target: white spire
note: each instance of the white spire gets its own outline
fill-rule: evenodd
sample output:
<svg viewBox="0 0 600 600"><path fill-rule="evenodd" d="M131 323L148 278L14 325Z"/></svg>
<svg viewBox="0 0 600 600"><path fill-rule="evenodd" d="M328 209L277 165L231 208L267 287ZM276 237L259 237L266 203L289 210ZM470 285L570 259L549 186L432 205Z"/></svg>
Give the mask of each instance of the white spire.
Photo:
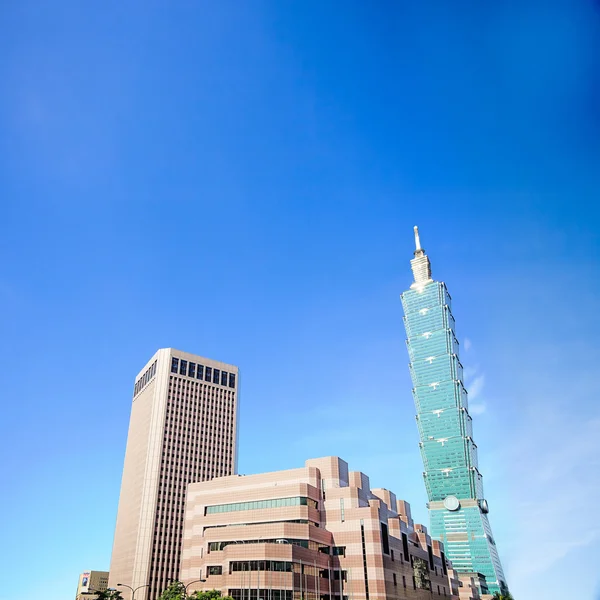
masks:
<svg viewBox="0 0 600 600"><path fill-rule="evenodd" d="M433 281L431 277L431 267L429 259L421 245L418 228L417 226L414 227L415 243L416 249L414 253L415 258L411 259L411 267L414 278L414 282L411 286L411 289L421 290L427 284Z"/></svg>
<svg viewBox="0 0 600 600"><path fill-rule="evenodd" d="M415 240L416 251L418 251L422 250L421 244L420 243L420 239L419 235L418 226L414 226L414 230Z"/></svg>

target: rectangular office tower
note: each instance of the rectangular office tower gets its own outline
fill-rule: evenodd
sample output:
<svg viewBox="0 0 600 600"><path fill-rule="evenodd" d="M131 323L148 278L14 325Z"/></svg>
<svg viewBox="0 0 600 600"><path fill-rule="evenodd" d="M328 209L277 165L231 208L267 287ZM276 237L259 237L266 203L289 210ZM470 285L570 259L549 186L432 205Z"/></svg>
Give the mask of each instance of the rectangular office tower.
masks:
<svg viewBox="0 0 600 600"><path fill-rule="evenodd" d="M136 600L156 600L172 579L177 579L179 575L184 509L188 484L236 473L237 439L238 367L172 349L166 348L157 351L135 378L131 413L109 578L109 587L121 589L126 597L127 585L134 589L142 586L135 596Z"/></svg>
<svg viewBox="0 0 600 600"><path fill-rule="evenodd" d="M468 401L463 379L450 296L444 283L432 280L429 259L421 247L417 228L415 227L416 252L411 264L414 277L410 290L402 294L410 367L424 469L424 479L429 501L430 531L432 537L443 541L449 558L459 574L484 574L490 593L506 590L506 585L502 568L488 519L488 505L483 495L482 477L479 471L477 459L477 447L473 439L472 419L468 411Z"/></svg>

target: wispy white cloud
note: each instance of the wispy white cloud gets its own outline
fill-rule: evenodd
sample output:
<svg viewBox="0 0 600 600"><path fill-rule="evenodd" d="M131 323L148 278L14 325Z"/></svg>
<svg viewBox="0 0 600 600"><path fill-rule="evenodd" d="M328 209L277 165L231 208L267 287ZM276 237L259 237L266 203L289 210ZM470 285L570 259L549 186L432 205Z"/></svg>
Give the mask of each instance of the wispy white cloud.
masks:
<svg viewBox="0 0 600 600"><path fill-rule="evenodd" d="M485 374L480 374L467 384L468 389L469 397L472 400L478 399L481 395L481 393L485 384Z"/></svg>
<svg viewBox="0 0 600 600"><path fill-rule="evenodd" d="M469 412L471 416L480 415L486 412L487 408L486 404L482 402L477 402L479 403L470 403L469 406Z"/></svg>
<svg viewBox="0 0 600 600"><path fill-rule="evenodd" d="M483 414L487 410L487 406L481 397L485 382L485 373L478 373L478 367L471 367L464 370L464 375L465 385L468 391L469 397L469 411L472 416Z"/></svg>
<svg viewBox="0 0 600 600"><path fill-rule="evenodd" d="M463 375L465 383L468 383L469 380L476 375L478 369L475 367L470 366L466 366L463 370Z"/></svg>
<svg viewBox="0 0 600 600"><path fill-rule="evenodd" d="M551 579L558 564L564 570L570 562L581 563L581 553L588 554L587 548L598 544L600 540L600 524L585 519L584 515L589 514L589 500L600 496L600 479L596 475L600 469L600 420L595 418L581 423L569 412L544 399L524 408L523 427L515 436L512 450L505 460L510 467L515 487L512 492L515 533L510 548L504 550L504 560L508 579L522 597L536 597L534 582L544 575ZM543 552L532 552L532 547L543 548Z"/></svg>
<svg viewBox="0 0 600 600"><path fill-rule="evenodd" d="M465 351L469 351L472 346L472 343L470 339L469 338L465 338L464 341L463 346L465 350Z"/></svg>

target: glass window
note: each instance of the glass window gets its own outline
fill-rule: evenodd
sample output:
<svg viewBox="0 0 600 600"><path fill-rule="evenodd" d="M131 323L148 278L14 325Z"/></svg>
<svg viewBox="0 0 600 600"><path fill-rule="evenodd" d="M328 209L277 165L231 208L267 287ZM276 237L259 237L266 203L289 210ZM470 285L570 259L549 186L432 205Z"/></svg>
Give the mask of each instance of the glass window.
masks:
<svg viewBox="0 0 600 600"><path fill-rule="evenodd" d="M171 371L173 373L178 373L179 358L172 358Z"/></svg>
<svg viewBox="0 0 600 600"><path fill-rule="evenodd" d="M190 361L188 371L188 376L191 377L195 377L195 372L196 364Z"/></svg>
<svg viewBox="0 0 600 600"><path fill-rule="evenodd" d="M235 388L235 381L236 377L234 373L230 373L229 376L229 387L231 388Z"/></svg>
<svg viewBox="0 0 600 600"><path fill-rule="evenodd" d="M387 524L383 523L381 523L381 531L383 550L384 554L389 554L390 549L389 546L389 541L388 528Z"/></svg>
<svg viewBox="0 0 600 600"><path fill-rule="evenodd" d="M185 376L186 374L187 376L187 361L185 360L181 360L180 363L180 374Z"/></svg>
<svg viewBox="0 0 600 600"><path fill-rule="evenodd" d="M198 364L197 367L197 379L203 380L204 376L204 366L200 364Z"/></svg>
<svg viewBox="0 0 600 600"><path fill-rule="evenodd" d="M210 382L212 378L212 368L207 366L206 365L205 372L205 380Z"/></svg>
<svg viewBox="0 0 600 600"><path fill-rule="evenodd" d="M228 374L226 371L222 371L221 374L221 384L222 386L226 386L228 381Z"/></svg>
<svg viewBox="0 0 600 600"><path fill-rule="evenodd" d="M401 535L402 539L404 558L404 559L408 561L409 559L408 542L408 538L406 533L402 533Z"/></svg>
<svg viewBox="0 0 600 600"><path fill-rule="evenodd" d="M233 572L255 571L259 570L264 571L269 571L292 572L292 563L287 561L262 560L258 561L232 561L230 564L230 571Z"/></svg>
<svg viewBox="0 0 600 600"><path fill-rule="evenodd" d="M207 567L208 571L208 575L221 575L222 573L222 566L209 566Z"/></svg>
<svg viewBox="0 0 600 600"><path fill-rule="evenodd" d="M213 372L213 383L214 383L218 384L220 380L220 370L215 368Z"/></svg>
<svg viewBox="0 0 600 600"><path fill-rule="evenodd" d="M304 497L292 497L290 498L284 498L245 502L208 506L205 509L205 514L211 514L223 512L227 512L245 510L251 510L303 505L307 505L316 509L318 504L314 500Z"/></svg>

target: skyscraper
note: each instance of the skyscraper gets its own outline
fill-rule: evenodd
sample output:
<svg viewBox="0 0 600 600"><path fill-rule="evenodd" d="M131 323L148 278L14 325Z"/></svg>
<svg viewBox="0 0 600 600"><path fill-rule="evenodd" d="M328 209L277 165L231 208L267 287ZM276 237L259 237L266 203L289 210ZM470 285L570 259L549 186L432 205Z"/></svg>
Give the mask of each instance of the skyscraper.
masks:
<svg viewBox="0 0 600 600"><path fill-rule="evenodd" d="M481 573L485 576L491 593L505 589L506 585L502 568L488 519L489 508L483 494L482 476L479 471L476 445L473 438L472 419L468 411L468 395L463 383L462 366L459 359L459 346L455 333L455 324L451 309L451 298L444 283L432 280L429 259L421 247L417 227L415 227L416 250L410 264L415 282L401 295L402 300L413 390L424 470L423 474L429 501L430 527L431 536L444 542L448 556L458 573Z"/></svg>
<svg viewBox="0 0 600 600"><path fill-rule="evenodd" d="M122 584L136 588L144 585L136 594L136 600L156 600L172 579L178 579L187 484L191 482L210 480L214 477L235 474L237 470L237 447L238 367L168 348L158 350L135 379L131 413L109 578L109 588Z"/></svg>

